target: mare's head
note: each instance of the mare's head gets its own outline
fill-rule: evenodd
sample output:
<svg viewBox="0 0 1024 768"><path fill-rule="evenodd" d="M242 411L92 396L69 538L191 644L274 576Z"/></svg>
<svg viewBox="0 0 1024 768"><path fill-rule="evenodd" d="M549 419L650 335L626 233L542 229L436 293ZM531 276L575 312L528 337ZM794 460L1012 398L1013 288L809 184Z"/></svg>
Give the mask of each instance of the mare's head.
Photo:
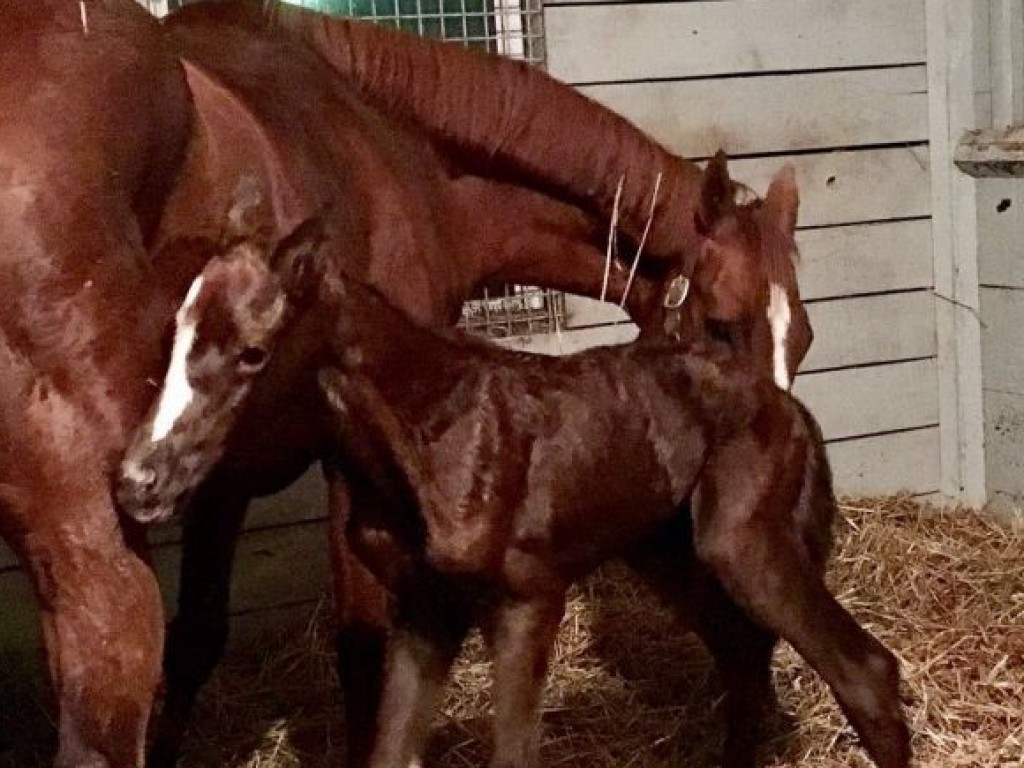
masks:
<svg viewBox="0 0 1024 768"><path fill-rule="evenodd" d="M764 198L741 203L736 201L738 186L729 178L724 154L719 152L707 165L696 215L697 230L702 235L699 255L688 277L681 268L668 271L660 291L661 311L655 314L657 331L688 343L713 338L728 344L782 388L788 390L813 338L808 318L800 299L795 268L796 246L794 237L799 199L792 166L786 166L774 177ZM645 331L652 326L648 318Z"/></svg>
<svg viewBox="0 0 1024 768"><path fill-rule="evenodd" d="M322 240L319 219L309 219L271 249L257 247L249 239L236 242L211 259L192 284L175 318L175 332L169 366L157 400L131 440L116 480L115 495L124 512L141 522L153 522L169 518L208 474L222 454L228 434L258 373L267 365L276 342L284 330L292 310L310 292L313 281L313 260Z"/></svg>

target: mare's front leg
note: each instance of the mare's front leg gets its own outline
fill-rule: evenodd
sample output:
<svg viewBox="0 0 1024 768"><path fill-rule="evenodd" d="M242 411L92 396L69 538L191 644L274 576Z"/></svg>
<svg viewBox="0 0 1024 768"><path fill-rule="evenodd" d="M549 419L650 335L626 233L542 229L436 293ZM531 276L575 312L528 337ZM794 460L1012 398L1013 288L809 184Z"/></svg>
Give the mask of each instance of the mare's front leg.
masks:
<svg viewBox="0 0 1024 768"><path fill-rule="evenodd" d="M747 444L723 449L709 463L698 486L694 506L694 532L697 554L713 571L731 597L756 621L788 641L827 682L871 757L880 768L907 768L911 758L910 739L899 699L899 671L895 656L870 634L831 596L821 576L821 564L807 539L779 520L820 515L830 519L834 503L823 457L814 456L797 470L783 471L766 451L755 456ZM761 488L756 480L736 481L736 467L744 467L745 478L768 478Z"/></svg>
<svg viewBox="0 0 1024 768"><path fill-rule="evenodd" d="M158 681L163 632L160 593L140 538L135 547L126 545L104 476L81 463L69 466L53 462L44 468L30 465L31 457L20 468L28 482L21 488L0 484L0 532L20 556L39 602L50 674L59 709L57 723L59 739L55 768L142 768L144 735Z"/></svg>
<svg viewBox="0 0 1024 768"><path fill-rule="evenodd" d="M538 765L538 742L541 699L551 653L565 608L565 592L557 592L522 600L506 600L494 612L491 642L494 656L494 752L490 768L533 768Z"/></svg>
<svg viewBox="0 0 1024 768"><path fill-rule="evenodd" d="M153 741L149 753L149 768L173 768L177 763L185 728L199 690L210 676L222 656L228 638L230 580L235 551L244 521L249 499L219 485L208 483L196 496L184 521L177 615L169 625L164 663L165 677L165 693L163 707L155 724Z"/></svg>
<svg viewBox="0 0 1024 768"><path fill-rule="evenodd" d="M674 612L682 623L697 633L713 656L725 689L726 736L722 754L722 768L754 768L764 712L772 698L771 661L778 636L755 623L729 596L709 568L697 559L693 547L693 534L689 506L682 506L674 519L660 528L627 558L627 562Z"/></svg>

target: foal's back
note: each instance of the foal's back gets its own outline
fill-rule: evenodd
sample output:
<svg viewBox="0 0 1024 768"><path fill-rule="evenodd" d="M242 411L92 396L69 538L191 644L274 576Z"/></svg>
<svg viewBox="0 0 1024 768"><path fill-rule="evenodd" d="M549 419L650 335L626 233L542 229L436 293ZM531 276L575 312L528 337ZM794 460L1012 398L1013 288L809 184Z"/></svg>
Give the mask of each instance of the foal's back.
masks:
<svg viewBox="0 0 1024 768"><path fill-rule="evenodd" d="M390 411L406 428L422 468L415 473L433 499L427 501L428 552L443 569L486 571L503 580L565 583L644 537L653 526L669 518L688 496L710 452L748 430L761 409L777 409L784 420L800 420L790 398L767 381L756 379L730 358L687 353L668 342L639 342L621 347L595 349L562 358L542 357L500 349L452 334L439 334L414 325L361 285L346 280L334 357L345 372L365 379L380 393L381 411Z"/></svg>

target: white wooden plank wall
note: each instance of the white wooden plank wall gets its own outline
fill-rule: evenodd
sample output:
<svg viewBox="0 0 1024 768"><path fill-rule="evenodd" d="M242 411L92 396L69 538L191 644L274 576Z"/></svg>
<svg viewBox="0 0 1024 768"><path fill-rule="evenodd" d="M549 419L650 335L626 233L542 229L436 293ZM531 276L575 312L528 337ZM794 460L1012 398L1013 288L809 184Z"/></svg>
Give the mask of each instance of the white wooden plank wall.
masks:
<svg viewBox="0 0 1024 768"><path fill-rule="evenodd" d="M830 446L838 489L845 493L934 492L939 488L938 404L928 157L928 101L923 0L805 0L618 3L552 2L546 4L549 70L632 120L675 152L691 158L706 158L721 146L730 154L732 173L761 193L783 162L795 163L801 192L801 287L817 337L795 387L821 421ZM631 339L636 331L616 308L572 297L567 327L562 335L507 343L553 354Z"/></svg>
<svg viewBox="0 0 1024 768"><path fill-rule="evenodd" d="M988 488L991 499L1000 507L1019 510L1024 508L1024 329L1024 259L1021 252L1024 239L1024 179L985 179L978 182L979 279L981 296L983 383L985 411L985 447Z"/></svg>

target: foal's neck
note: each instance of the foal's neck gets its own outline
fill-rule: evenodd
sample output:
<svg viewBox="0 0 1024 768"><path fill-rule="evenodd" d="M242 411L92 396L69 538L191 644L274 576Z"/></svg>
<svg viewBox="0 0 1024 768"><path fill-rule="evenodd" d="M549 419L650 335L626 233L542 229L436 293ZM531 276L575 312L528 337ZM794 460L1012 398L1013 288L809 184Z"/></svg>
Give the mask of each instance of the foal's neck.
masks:
<svg viewBox="0 0 1024 768"><path fill-rule="evenodd" d="M455 385L474 354L457 354L467 348L479 348L479 343L451 332L426 327L394 307L375 288L344 275L337 275L326 281L321 303L329 314L328 355L332 364L342 368L363 373L388 395L393 390L401 396L414 389L425 395L428 391L443 392Z"/></svg>

